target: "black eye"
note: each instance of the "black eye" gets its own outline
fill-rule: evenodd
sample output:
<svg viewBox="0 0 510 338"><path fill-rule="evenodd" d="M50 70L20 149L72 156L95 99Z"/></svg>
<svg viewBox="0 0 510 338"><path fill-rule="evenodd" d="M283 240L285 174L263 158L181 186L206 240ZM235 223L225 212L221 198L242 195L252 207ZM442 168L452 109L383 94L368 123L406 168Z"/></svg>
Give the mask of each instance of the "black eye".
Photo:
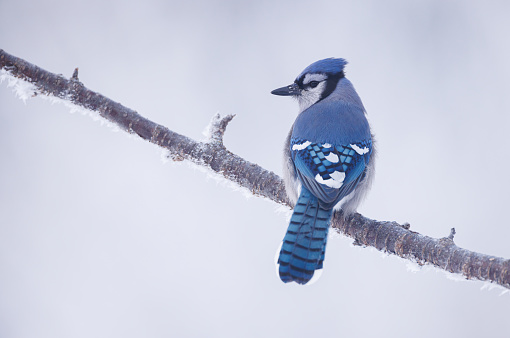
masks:
<svg viewBox="0 0 510 338"><path fill-rule="evenodd" d="M311 81L309 84L310 87L313 88L317 87L320 82L318 81Z"/></svg>

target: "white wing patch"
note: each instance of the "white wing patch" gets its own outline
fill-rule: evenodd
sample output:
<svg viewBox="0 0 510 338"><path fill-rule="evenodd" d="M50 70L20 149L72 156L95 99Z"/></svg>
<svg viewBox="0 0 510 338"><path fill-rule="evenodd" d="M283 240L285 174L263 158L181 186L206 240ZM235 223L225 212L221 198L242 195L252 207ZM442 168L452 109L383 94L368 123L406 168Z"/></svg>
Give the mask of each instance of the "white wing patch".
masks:
<svg viewBox="0 0 510 338"><path fill-rule="evenodd" d="M331 188L339 189L343 184L343 182L345 178L345 173L336 171L331 174L330 175L331 179L324 180L318 173L315 177L315 179L318 183L323 184Z"/></svg>
<svg viewBox="0 0 510 338"><path fill-rule="evenodd" d="M328 143L324 143L322 146L324 147L322 148L331 148L332 146L332 145Z"/></svg>
<svg viewBox="0 0 510 338"><path fill-rule="evenodd" d="M324 157L330 162L333 163L338 163L339 161L339 156L332 152L328 155Z"/></svg>
<svg viewBox="0 0 510 338"><path fill-rule="evenodd" d="M350 145L359 155L363 155L369 152L369 148L367 147L361 148L359 147L355 144L350 144Z"/></svg>
<svg viewBox="0 0 510 338"><path fill-rule="evenodd" d="M300 144L295 144L292 146L292 150L302 150L308 147L311 143L310 141L305 141L304 143Z"/></svg>
<svg viewBox="0 0 510 338"><path fill-rule="evenodd" d="M331 174L330 175L330 176L333 180L338 181L342 183L344 183L343 182L345 178L345 172L342 172L336 171Z"/></svg>

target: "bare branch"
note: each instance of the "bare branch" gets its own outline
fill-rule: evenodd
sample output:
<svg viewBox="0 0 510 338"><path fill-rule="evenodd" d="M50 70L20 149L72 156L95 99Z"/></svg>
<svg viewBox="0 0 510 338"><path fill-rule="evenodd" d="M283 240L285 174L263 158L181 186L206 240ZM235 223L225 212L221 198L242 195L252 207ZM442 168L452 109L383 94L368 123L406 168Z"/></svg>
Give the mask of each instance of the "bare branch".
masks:
<svg viewBox="0 0 510 338"><path fill-rule="evenodd" d="M75 81L79 81L78 77L78 73L79 69L77 68L76 67L71 78L71 80Z"/></svg>
<svg viewBox="0 0 510 338"><path fill-rule="evenodd" d="M455 228L451 228L451 231L448 237L448 239L449 239L453 242L455 234L456 234Z"/></svg>
<svg viewBox="0 0 510 338"><path fill-rule="evenodd" d="M222 118L218 112L213 117L207 129L208 139L209 143L214 143L223 147L223 138L226 128L228 124L236 115L227 115Z"/></svg>
<svg viewBox="0 0 510 338"><path fill-rule="evenodd" d="M223 145L223 137L226 127L234 116L229 115L222 118L217 114L209 125L209 139L205 142L198 142L170 130L143 117L136 112L84 87L78 79L78 69L75 70L70 80L42 69L21 59L0 50L0 69L10 75L33 84L37 94L43 94L60 98L87 109L97 112L104 118L130 133L134 134L169 151L171 158L176 160L185 159L206 167L245 188L249 189L253 194L265 197L284 205L291 206L280 177L228 151ZM356 245L373 247L381 251L393 254L420 264L430 264L449 272L463 275L468 279L474 279L496 283L510 289L510 260L478 253L457 247L454 242L455 229L452 228L448 237L435 239L410 230L408 222L402 225L395 222L379 221L369 219L359 214L351 215L344 220L340 212L335 212L331 226L341 233L354 239Z"/></svg>

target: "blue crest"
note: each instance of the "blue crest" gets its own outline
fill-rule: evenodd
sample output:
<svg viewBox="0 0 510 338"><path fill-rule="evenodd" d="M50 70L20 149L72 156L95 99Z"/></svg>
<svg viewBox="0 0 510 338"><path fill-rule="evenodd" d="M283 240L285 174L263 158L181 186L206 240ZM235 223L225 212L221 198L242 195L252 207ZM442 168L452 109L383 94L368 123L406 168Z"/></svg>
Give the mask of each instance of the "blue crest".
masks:
<svg viewBox="0 0 510 338"><path fill-rule="evenodd" d="M304 69L302 73L297 77L298 79L308 73L316 73L335 74L339 73L343 71L344 67L348 62L342 58L328 58L326 59L320 60L313 63Z"/></svg>

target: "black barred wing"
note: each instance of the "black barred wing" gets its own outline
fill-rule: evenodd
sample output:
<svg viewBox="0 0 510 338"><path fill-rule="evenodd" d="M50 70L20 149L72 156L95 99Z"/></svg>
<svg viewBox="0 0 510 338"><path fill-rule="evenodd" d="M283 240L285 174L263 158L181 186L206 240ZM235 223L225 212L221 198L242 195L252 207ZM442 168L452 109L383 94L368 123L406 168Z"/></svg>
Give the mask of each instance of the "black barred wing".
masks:
<svg viewBox="0 0 510 338"><path fill-rule="evenodd" d="M306 140L292 139L290 146L295 167L302 184L316 196L320 200L323 207L332 207L343 198L352 192L358 183L364 178L365 170L369 162L372 146L371 140L362 141L345 145L334 145L326 143L313 143Z"/></svg>

